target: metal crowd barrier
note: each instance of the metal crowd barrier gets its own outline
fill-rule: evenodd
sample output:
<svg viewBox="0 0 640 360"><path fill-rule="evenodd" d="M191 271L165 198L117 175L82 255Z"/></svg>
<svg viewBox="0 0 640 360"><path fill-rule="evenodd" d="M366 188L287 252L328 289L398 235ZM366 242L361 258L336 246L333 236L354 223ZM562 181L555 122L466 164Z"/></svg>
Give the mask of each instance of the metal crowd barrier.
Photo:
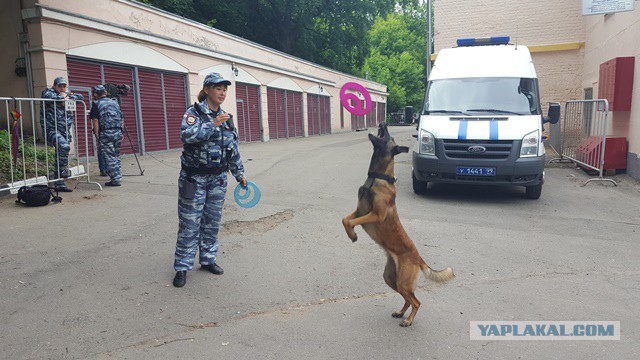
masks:
<svg viewBox="0 0 640 360"><path fill-rule="evenodd" d="M74 188L81 184L96 184L101 191L101 185L96 182L92 182L90 178L89 143L92 133L88 130L92 128L89 123L86 103L80 100L60 100L37 98L22 98L0 97L0 129L4 128L2 121L6 124L7 134L0 139L0 156L0 164L2 168L0 182L0 191L9 189L14 194L22 186L47 183L69 179L85 179L76 183ZM46 117L48 103L52 103L53 112L59 107L63 107L74 113L74 120L72 129L65 123L67 133L72 135L71 147L68 166L69 176L63 179L55 170L57 161L55 149L58 139L56 135L56 143L50 143L46 135L48 129L42 129L40 124L41 110ZM8 144L9 159L3 154Z"/></svg>
<svg viewBox="0 0 640 360"><path fill-rule="evenodd" d="M559 158L554 158L549 162L572 162L589 170L597 171L598 177L585 182L584 186L593 181L603 181L610 182L617 186L616 182L612 179L604 178L604 165L606 138L607 134L608 103L607 99L598 99L594 100L574 100L565 102L563 122L561 128Z"/></svg>

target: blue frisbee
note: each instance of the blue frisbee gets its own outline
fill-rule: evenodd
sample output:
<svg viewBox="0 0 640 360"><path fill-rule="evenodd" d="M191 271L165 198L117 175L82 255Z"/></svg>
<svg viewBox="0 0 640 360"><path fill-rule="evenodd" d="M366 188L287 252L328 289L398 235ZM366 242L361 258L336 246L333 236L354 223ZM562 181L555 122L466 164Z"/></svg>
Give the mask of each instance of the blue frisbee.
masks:
<svg viewBox="0 0 640 360"><path fill-rule="evenodd" d="M260 190L254 182L248 181L246 187L244 187L240 184L237 185L234 192L234 198L236 202L240 207L247 208L251 208L258 204L259 200L260 202L261 194Z"/></svg>

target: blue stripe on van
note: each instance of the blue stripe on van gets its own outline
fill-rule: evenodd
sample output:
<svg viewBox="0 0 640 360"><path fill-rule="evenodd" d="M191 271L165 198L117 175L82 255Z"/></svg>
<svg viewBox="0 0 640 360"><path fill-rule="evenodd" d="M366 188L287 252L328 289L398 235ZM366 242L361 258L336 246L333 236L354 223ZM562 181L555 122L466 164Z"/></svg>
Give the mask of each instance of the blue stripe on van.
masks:
<svg viewBox="0 0 640 360"><path fill-rule="evenodd" d="M464 120L460 120L459 127L458 139L461 140L466 140L467 135L468 121Z"/></svg>
<svg viewBox="0 0 640 360"><path fill-rule="evenodd" d="M498 140L499 136L498 135L498 121L494 120L491 120L490 123L490 140Z"/></svg>

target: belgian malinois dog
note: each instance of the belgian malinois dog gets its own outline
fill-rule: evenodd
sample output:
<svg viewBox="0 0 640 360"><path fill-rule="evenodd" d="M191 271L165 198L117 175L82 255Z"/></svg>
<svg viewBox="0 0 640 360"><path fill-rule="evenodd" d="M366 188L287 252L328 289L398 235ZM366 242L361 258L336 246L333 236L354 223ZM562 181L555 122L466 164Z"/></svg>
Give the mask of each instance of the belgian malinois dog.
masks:
<svg viewBox="0 0 640 360"><path fill-rule="evenodd" d="M406 327L412 324L421 304L414 294L416 284L421 271L428 278L437 282L445 282L454 278L453 270L449 268L438 271L431 269L420 256L416 247L400 222L395 202L396 194L394 171L394 156L400 153L407 153L410 148L403 146L398 146L389 133L386 124L380 123L378 130L378 136L369 133L369 139L373 143L374 149L368 172L368 177L358 193L358 202L357 209L342 220L343 224L348 236L353 242L357 241L357 236L354 230L354 226L361 225L369 236L386 251L387 259L383 277L387 285L404 297L405 303L401 310L391 315L396 318L402 318L410 305L412 309L410 315L399 325Z"/></svg>

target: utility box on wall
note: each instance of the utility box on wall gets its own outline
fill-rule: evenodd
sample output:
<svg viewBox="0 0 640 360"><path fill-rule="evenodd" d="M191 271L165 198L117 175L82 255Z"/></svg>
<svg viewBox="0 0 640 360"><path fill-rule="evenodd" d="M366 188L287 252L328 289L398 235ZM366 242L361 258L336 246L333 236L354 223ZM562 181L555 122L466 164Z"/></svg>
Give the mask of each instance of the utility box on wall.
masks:
<svg viewBox="0 0 640 360"><path fill-rule="evenodd" d="M630 111L631 107L632 91L633 87L634 69L635 57L618 57L605 62L600 65L599 74L598 99L607 99L609 103L609 111Z"/></svg>

